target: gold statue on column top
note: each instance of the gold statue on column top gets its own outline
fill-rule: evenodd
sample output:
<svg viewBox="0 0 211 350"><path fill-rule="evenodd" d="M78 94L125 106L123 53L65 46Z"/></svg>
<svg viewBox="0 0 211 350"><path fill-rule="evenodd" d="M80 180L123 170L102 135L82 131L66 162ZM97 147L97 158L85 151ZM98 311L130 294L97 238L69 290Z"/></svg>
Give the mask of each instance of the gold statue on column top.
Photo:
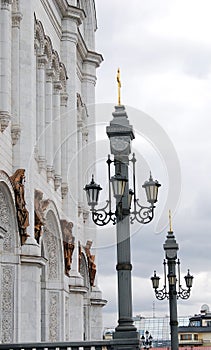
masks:
<svg viewBox="0 0 211 350"><path fill-rule="evenodd" d="M172 219L171 210L169 210L169 232L173 232L172 225Z"/></svg>
<svg viewBox="0 0 211 350"><path fill-rule="evenodd" d="M118 90L118 104L120 107L121 103L121 86L120 73L120 69L118 68L117 72L117 76Z"/></svg>

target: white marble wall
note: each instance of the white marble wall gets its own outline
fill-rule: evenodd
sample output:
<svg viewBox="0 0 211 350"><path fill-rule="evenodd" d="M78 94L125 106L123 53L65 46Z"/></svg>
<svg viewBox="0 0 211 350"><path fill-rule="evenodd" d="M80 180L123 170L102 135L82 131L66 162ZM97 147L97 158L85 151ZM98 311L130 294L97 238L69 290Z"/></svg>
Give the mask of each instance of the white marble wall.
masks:
<svg viewBox="0 0 211 350"><path fill-rule="evenodd" d="M95 230L90 237L87 206L84 201L83 188L86 180L83 175L89 166L95 159L95 145L88 157L87 146L89 141L95 140L95 116L94 109L90 107L95 101L96 68L101 64L102 57L94 52L94 32L96 26L93 2L88 0L84 9L67 7L66 0L56 0L57 7L54 2L27 0L12 1L8 0L1 0L0 24L2 29L0 35L1 86L0 95L0 168L10 176L19 168L26 169L25 200L29 216L28 239L21 248L17 225L15 207L13 202L14 216L13 234L15 254L11 255L5 248L4 235L0 230L0 283L7 288L0 297L0 301L3 311L0 315L0 342L17 341L52 341L96 339L101 337L102 314L101 307L105 304L99 291L96 303L90 300L95 298L89 281L88 269L85 276L81 275L79 269L79 250L78 241L83 249L88 239L95 241ZM48 233L44 232L40 245L34 239L34 188L43 192L43 199L49 199L50 203L45 213L47 221L47 212L51 209L53 216L48 222L48 226L52 224L50 243L46 243ZM73 235L75 239L75 245L69 277L64 274L63 242L60 222L61 218L73 222ZM7 300L2 297L8 293L10 297L12 309L6 308ZM7 318L11 318L10 329L3 329L3 324ZM14 191L7 180L8 196L14 196ZM50 257L56 245L58 250L55 254L58 260L54 261ZM77 109L77 98L80 94L82 110ZM58 277L49 277L52 271L57 271ZM7 276L12 276L10 284L6 284ZM71 5L76 6L76 1L71 1ZM55 238L57 243L53 246Z"/></svg>

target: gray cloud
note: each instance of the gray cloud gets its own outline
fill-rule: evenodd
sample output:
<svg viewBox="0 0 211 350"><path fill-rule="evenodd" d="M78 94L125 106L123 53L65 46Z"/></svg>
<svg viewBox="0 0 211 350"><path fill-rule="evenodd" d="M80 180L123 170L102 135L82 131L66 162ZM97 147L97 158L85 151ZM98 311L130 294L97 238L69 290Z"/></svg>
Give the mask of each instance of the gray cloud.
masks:
<svg viewBox="0 0 211 350"><path fill-rule="evenodd" d="M209 304L211 299L210 256L211 243L210 236L211 231L210 208L211 193L209 181L211 152L211 106L210 102L211 90L211 41L210 37L211 27L209 16L211 8L210 1L204 0L182 1L172 2L165 0L148 0L147 2L119 0L113 1L97 1L98 24L97 43L97 50L103 53L105 60L98 72L97 93L97 103L108 102L114 105L116 101L116 71L119 65L122 71L122 93L123 103L144 111L154 119L164 130L172 142L178 156L181 169L182 186L179 204L173 218L173 226L180 249L178 255L181 259L181 269L183 277L189 267L194 277L194 283L191 298L178 304L179 315L188 315L197 313L203 303ZM160 234L155 233L156 221L161 213L166 199L166 188L168 188L168 179L163 169L163 163L153 156L150 149L146 147L144 155L140 150L140 159L149 159L153 172L163 185L154 223L133 232L131 241L133 269L133 289L134 313L140 313L144 316L152 316L152 304L154 300L157 314L168 314L168 303L155 301L150 278L155 268L162 277L162 263L164 256L163 245L168 227L164 228ZM105 298L110 300L104 310L106 326L116 325L116 261L115 228L108 228L100 233L102 243L99 249L99 281ZM140 186L146 175L148 169L143 170L142 160L138 169ZM128 113L130 120L138 131L143 132L141 125ZM102 138L104 139L106 156L108 152L109 142L102 128ZM108 108L105 124L111 120L111 112Z"/></svg>

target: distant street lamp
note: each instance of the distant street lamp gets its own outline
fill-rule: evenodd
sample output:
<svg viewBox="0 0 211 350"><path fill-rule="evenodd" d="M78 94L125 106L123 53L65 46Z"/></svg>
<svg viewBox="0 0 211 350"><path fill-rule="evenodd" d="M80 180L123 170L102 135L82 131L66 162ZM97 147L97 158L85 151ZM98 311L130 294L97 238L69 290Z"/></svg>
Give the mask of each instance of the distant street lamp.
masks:
<svg viewBox="0 0 211 350"><path fill-rule="evenodd" d="M152 339L153 339L151 335L150 333L149 335L149 331L145 331L145 337L143 334L141 338L142 343L142 347L145 349L148 349L152 347Z"/></svg>
<svg viewBox="0 0 211 350"><path fill-rule="evenodd" d="M119 96L119 105L115 107L113 114L113 119L107 129L107 135L110 140L111 152L114 156L113 160L108 156L107 164L108 166L108 179L109 197L105 206L99 210L95 208L98 203L99 193L102 189L100 185L96 184L93 175L91 182L85 186L84 190L86 191L88 203L91 208L93 222L97 225L102 226L106 225L110 222L116 225L117 243L117 266L116 266L118 277L118 306L119 314L118 325L115 330L114 338L119 339L138 339L138 333L133 323L132 314L131 272L132 268L130 253L130 224L137 220L139 223L146 224L153 220L155 204L157 200L159 184L158 181L154 181L151 174L149 180L144 183L143 188L145 189L147 200L150 204L148 207L140 205L136 195L135 172L135 163L136 161L134 153L131 159L128 158L131 152L131 141L135 138L133 128L129 123L127 114L124 107L120 102L120 78L119 71L117 76ZM129 184L128 171L129 161L133 166L133 190L129 189ZM111 184L113 189L113 194L116 200L116 210L112 213L111 204ZM115 170L115 175L111 177L110 167L113 162ZM136 349L131 344L131 349ZM133 207L131 210L132 202L133 198Z"/></svg>
<svg viewBox="0 0 211 350"><path fill-rule="evenodd" d="M156 271L154 271L154 275L155 276L151 277L153 287L155 291L155 295L158 300L164 300L165 298L169 299L170 318L171 340L171 350L178 350L178 330L177 307L177 298L188 299L190 295L190 291L193 283L193 276L191 276L189 270L186 276L184 277L185 279L187 289L183 289L181 284L180 277L180 263L179 258L177 261L177 252L179 248L172 230L171 217L171 213L169 213L170 223L170 229L167 235L167 239L163 245L167 261L164 259L163 266L164 264L164 285L162 290L158 290L160 277L156 275ZM178 277L176 274L176 264L178 267ZM167 276L166 269L166 263L168 267L168 274ZM167 285L166 281L168 277L168 291L167 289ZM178 288L176 287L178 283Z"/></svg>

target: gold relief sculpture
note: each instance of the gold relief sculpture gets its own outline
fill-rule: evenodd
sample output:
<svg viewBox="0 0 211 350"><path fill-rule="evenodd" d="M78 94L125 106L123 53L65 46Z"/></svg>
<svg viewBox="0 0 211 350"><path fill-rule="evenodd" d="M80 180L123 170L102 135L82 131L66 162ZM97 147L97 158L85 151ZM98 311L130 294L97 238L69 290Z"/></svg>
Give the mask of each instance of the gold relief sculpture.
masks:
<svg viewBox="0 0 211 350"><path fill-rule="evenodd" d="M43 192L42 192L39 190L35 189L34 200L34 235L37 242L39 243L41 237L43 233L43 226L45 222L44 213L50 201L49 199L45 200L43 200Z"/></svg>
<svg viewBox="0 0 211 350"><path fill-rule="evenodd" d="M22 246L25 242L28 236L27 232L27 228L29 225L29 213L27 209L26 208L25 196L24 191L24 186L23 182L25 181L25 169L17 169L13 175L10 178L14 191L15 195L15 199L16 207L17 217L19 232L21 240L21 244Z"/></svg>
<svg viewBox="0 0 211 350"><path fill-rule="evenodd" d="M92 255L90 250L92 245L92 241L88 240L85 247L85 250L88 261L89 276L90 280L90 285L93 286L94 286L94 283L96 272L95 255Z"/></svg>
<svg viewBox="0 0 211 350"><path fill-rule="evenodd" d="M69 273L71 268L72 258L73 253L75 246L74 241L75 239L72 234L73 223L71 222L67 222L67 220L61 220L61 225L63 237L64 256L65 268L65 273L68 277L70 276Z"/></svg>

